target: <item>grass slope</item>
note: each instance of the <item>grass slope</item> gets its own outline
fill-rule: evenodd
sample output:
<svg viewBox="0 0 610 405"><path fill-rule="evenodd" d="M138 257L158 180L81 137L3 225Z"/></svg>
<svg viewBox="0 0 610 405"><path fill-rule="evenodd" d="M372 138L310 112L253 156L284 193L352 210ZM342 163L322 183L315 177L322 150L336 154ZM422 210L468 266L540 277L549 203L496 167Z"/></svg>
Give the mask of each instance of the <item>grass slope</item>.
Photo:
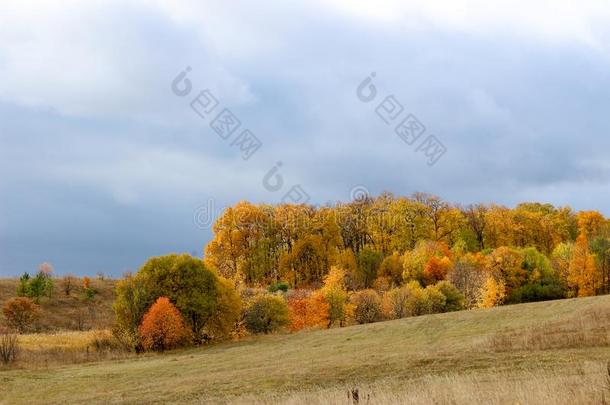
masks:
<svg viewBox="0 0 610 405"><path fill-rule="evenodd" d="M410 402L503 403L503 392L512 398L528 395L519 402L600 402L604 391L605 365L610 356L608 329L610 321L610 295L433 315L337 329L257 337L208 347L129 359L60 367L39 371L16 370L0 372L0 400L12 403L113 402L150 403L162 402L323 403L346 403L346 388L356 386L373 396L371 402Z"/></svg>
<svg viewBox="0 0 610 405"><path fill-rule="evenodd" d="M100 280L96 279L91 280L91 286L97 293L92 301L86 301L81 279L77 280L72 292L68 297L62 290L62 279L54 279L54 290L51 298L45 297L40 300L41 315L34 328L40 331L106 329L112 327L114 320L114 314L112 310L112 304L114 300L114 290L116 281L111 279ZM19 279L0 279L0 326L5 325L5 319L1 314L1 310L5 302L15 297Z"/></svg>

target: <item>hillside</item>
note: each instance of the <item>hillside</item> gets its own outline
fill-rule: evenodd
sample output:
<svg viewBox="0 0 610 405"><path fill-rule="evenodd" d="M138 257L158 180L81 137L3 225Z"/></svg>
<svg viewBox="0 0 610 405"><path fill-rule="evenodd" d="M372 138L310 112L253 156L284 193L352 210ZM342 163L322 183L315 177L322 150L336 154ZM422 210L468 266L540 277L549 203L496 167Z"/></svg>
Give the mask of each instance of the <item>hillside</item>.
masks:
<svg viewBox="0 0 610 405"><path fill-rule="evenodd" d="M23 403L57 403L78 401L84 403L136 402L143 403L167 402L304 403L347 403L347 389L358 387L360 398L370 397L370 403L402 402L407 403L599 403L604 395L609 400L606 365L610 357L610 296L595 297L517 305L425 316L343 328L248 338L242 341L156 355L145 355L135 358L52 368L36 371L22 370L0 371L0 402Z"/></svg>
<svg viewBox="0 0 610 405"><path fill-rule="evenodd" d="M40 302L41 314L35 328L39 331L106 329L111 327L114 321L114 315L112 309L112 304L114 300L114 288L116 281L111 279L91 279L91 286L96 292L93 301L85 301L82 286L82 280L78 279L71 293L67 296L62 290L61 279L54 279L54 291L50 298L42 298ZM14 278L8 279L0 279L0 310L7 300L15 297L18 283L18 279ZM0 327L6 321L0 313Z"/></svg>

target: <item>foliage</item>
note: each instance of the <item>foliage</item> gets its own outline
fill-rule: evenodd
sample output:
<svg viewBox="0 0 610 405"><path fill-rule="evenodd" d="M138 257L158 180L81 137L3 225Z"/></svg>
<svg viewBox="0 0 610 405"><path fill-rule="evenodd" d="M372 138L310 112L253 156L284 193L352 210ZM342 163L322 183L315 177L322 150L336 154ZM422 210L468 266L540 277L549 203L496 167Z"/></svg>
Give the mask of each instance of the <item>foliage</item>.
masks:
<svg viewBox="0 0 610 405"><path fill-rule="evenodd" d="M567 281L574 296L588 296L595 295L599 277L597 270L594 256L590 253L588 240L585 234L580 234L577 239L574 248L568 271Z"/></svg>
<svg viewBox="0 0 610 405"><path fill-rule="evenodd" d="M274 293L278 291L287 292L289 288L289 287L288 283L281 281L270 285L268 289L270 291L268 292Z"/></svg>
<svg viewBox="0 0 610 405"><path fill-rule="evenodd" d="M21 277L17 289L17 295L21 297L27 297L32 298L35 303L38 303L42 297L51 297L53 290L53 281L51 277L51 271L44 262L41 266L41 270L32 278L26 271Z"/></svg>
<svg viewBox="0 0 610 405"><path fill-rule="evenodd" d="M450 259L446 256L439 258L434 256L429 259L424 268L423 274L426 285L433 284L439 281L446 279L447 275L451 270L453 266Z"/></svg>
<svg viewBox="0 0 610 405"><path fill-rule="evenodd" d="M288 306L286 302L282 297L273 295L264 295L256 298L244 312L244 319L247 330L252 333L270 333L276 331L282 327L286 326L290 321Z"/></svg>
<svg viewBox="0 0 610 405"><path fill-rule="evenodd" d="M448 274L448 280L460 291L464 298L464 306L468 309L475 307L481 299L480 295L486 278L484 271L485 257L479 253L475 254L469 253L457 258L452 271Z"/></svg>
<svg viewBox="0 0 610 405"><path fill-rule="evenodd" d="M390 279L394 287L401 284L403 280L402 273L403 275L403 257L397 252L393 252L392 254L384 258L379 268L378 272L380 276L386 277Z"/></svg>
<svg viewBox="0 0 610 405"><path fill-rule="evenodd" d="M444 280L437 283L434 287L437 290L444 296L444 305L441 309L441 312L449 312L456 311L464 309L464 295L453 285L449 281Z"/></svg>
<svg viewBox="0 0 610 405"><path fill-rule="evenodd" d="M161 351L172 349L178 347L187 343L190 338L190 332L177 308L165 297L159 297L144 315L141 325L139 327L139 334L143 348L146 350Z"/></svg>
<svg viewBox="0 0 610 405"><path fill-rule="evenodd" d="M38 307L31 299L24 297L16 297L5 302L3 309L3 313L8 325L21 333L28 331L39 316L40 311Z"/></svg>
<svg viewBox="0 0 610 405"><path fill-rule="evenodd" d="M607 219L596 211L575 213L568 207L555 207L549 204L525 203L510 208L494 204L481 204L464 207L448 203L436 196L420 193L407 197L396 197L388 192L375 197L369 197L322 207L282 204L276 206L241 202L226 210L214 225L214 237L206 247L205 262L209 268L248 286L270 286L270 291L277 291L283 279L293 288L318 288L334 265L345 269L345 287L347 291L369 288L385 291L415 280L425 287L447 279L463 293L467 308L479 305L488 275L504 285L507 303L564 297L568 284L572 294L576 294L574 284L568 283L566 262L554 253L568 253L567 247L574 242L579 231L591 241L598 274L593 293L610 292L610 254L602 247L609 239L610 226ZM546 264L539 260L541 254L550 260L551 272Z"/></svg>
<svg viewBox="0 0 610 405"><path fill-rule="evenodd" d="M503 303L506 297L506 286L504 281L497 281L493 276L489 276L486 281L483 287L481 295L481 299L478 305L483 308L488 308L493 307L499 305Z"/></svg>
<svg viewBox="0 0 610 405"><path fill-rule="evenodd" d="M360 324L376 322L382 320L383 316L383 308L382 301L378 294L372 289L355 292L350 299L355 306L354 313L354 318L356 322Z"/></svg>
<svg viewBox="0 0 610 405"><path fill-rule="evenodd" d="M289 309L289 330L296 331L306 328L317 327L330 327L329 316L329 308L330 306L325 297L320 290L313 292L306 290L294 290L288 298L287 304Z"/></svg>
<svg viewBox="0 0 610 405"><path fill-rule="evenodd" d="M241 306L241 301L232 283L206 268L202 260L188 255L172 255L150 258L134 276L129 276L117 284L117 296L114 306L119 330L131 337L137 346L137 329L146 310L160 297L167 297L177 308L192 331L196 343L200 343L213 339L220 339L226 337L237 322Z"/></svg>
<svg viewBox="0 0 610 405"><path fill-rule="evenodd" d="M83 288L85 300L90 301L94 299L96 292L91 286L91 280L89 277L85 276L83 279Z"/></svg>
<svg viewBox="0 0 610 405"><path fill-rule="evenodd" d="M329 273L325 278L323 286L320 291L328 305L328 327L335 323L339 322L339 326L343 326L346 320L348 311L347 306L347 300L348 296L345 285L346 273L342 268L336 266L332 266Z"/></svg>
<svg viewBox="0 0 610 405"><path fill-rule="evenodd" d="M357 257L357 279L364 288L370 288L377 277L377 272L383 258L381 253L376 251L366 246L362 251L360 251Z"/></svg>

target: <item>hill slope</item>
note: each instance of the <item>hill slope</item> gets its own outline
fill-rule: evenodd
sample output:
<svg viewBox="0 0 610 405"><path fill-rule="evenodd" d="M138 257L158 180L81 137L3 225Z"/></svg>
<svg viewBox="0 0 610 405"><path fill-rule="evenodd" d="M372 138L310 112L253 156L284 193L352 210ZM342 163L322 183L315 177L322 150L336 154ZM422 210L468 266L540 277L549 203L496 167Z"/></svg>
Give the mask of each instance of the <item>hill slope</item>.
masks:
<svg viewBox="0 0 610 405"><path fill-rule="evenodd" d="M81 279L76 279L70 295L66 295L62 290L62 279L54 279L54 290L51 298L42 298L40 302L41 315L35 326L35 330L42 331L73 330L108 329L114 324L114 314L112 310L112 304L114 300L114 290L116 281L111 279L100 280L96 279L91 280L91 286L96 292L94 300L85 300ZM0 310L6 301L15 297L19 280L5 278L0 280ZM0 326L5 325L5 320L0 311Z"/></svg>
<svg viewBox="0 0 610 405"><path fill-rule="evenodd" d="M60 367L42 371L0 371L0 402L139 402L240 402L244 403L290 401L294 403L346 403L346 390L357 385L361 397L370 395L372 403L397 402L425 403L434 401L463 403L548 402L558 403L597 402L605 395L606 362L610 357L610 295L441 314L330 330L267 336L160 355L148 355L133 359Z"/></svg>

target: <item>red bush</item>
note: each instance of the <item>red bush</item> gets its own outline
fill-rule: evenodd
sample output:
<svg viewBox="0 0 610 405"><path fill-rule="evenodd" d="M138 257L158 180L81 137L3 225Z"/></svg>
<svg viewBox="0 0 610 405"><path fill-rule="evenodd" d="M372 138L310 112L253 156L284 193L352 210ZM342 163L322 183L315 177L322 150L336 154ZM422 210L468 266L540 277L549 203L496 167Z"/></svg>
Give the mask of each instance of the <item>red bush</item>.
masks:
<svg viewBox="0 0 610 405"><path fill-rule="evenodd" d="M190 339L191 333L177 308L165 297L160 297L149 309L144 316L139 329L139 333L142 345L145 350L149 350L162 351L170 349L186 344Z"/></svg>

